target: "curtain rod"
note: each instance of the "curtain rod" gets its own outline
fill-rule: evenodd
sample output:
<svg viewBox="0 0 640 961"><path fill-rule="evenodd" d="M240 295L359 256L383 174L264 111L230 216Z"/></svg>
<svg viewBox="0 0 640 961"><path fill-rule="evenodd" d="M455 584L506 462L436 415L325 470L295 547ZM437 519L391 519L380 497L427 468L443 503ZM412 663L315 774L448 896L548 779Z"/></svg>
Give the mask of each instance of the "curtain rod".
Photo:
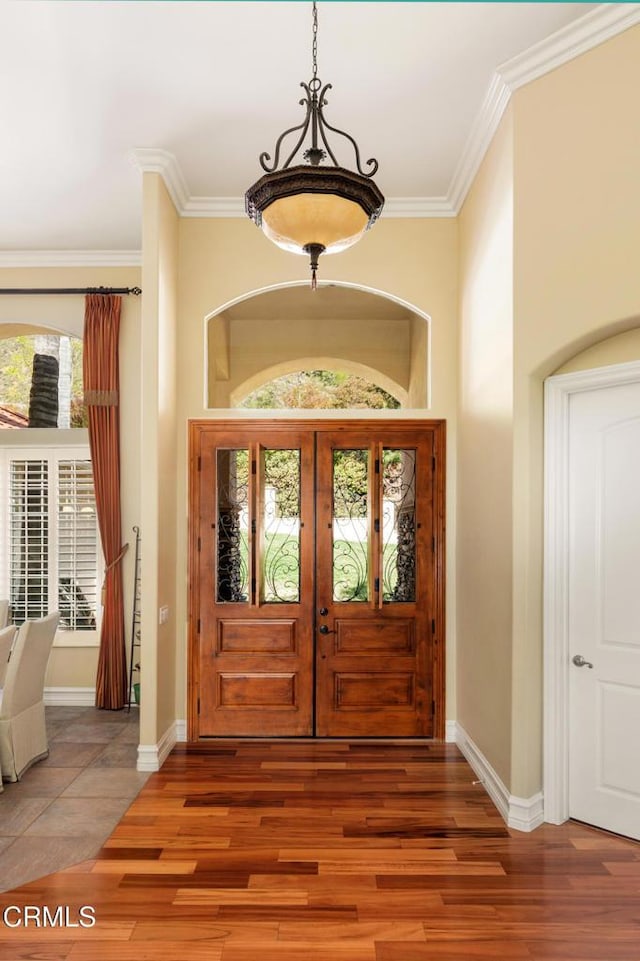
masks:
<svg viewBox="0 0 640 961"><path fill-rule="evenodd" d="M25 294L48 295L52 294L81 295L93 294L102 295L130 295L139 296L142 292L140 287L86 287L82 288L0 288L0 295L20 295Z"/></svg>

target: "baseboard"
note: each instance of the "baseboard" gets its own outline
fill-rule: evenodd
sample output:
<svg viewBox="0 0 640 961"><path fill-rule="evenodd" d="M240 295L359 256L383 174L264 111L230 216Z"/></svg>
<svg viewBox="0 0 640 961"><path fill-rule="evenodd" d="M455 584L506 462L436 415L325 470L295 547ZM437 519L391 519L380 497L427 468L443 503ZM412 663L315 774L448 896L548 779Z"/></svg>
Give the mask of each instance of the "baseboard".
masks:
<svg viewBox="0 0 640 961"><path fill-rule="evenodd" d="M523 832L530 832L542 824L544 820L544 804L542 791L528 798L522 798L511 795L509 802L509 813L508 826Z"/></svg>
<svg viewBox="0 0 640 961"><path fill-rule="evenodd" d="M186 719L179 719L175 721L175 725L176 741L180 743L186 742L187 738L186 733Z"/></svg>
<svg viewBox="0 0 640 961"><path fill-rule="evenodd" d="M454 720L446 720L445 725L445 743L456 743L457 739L457 722Z"/></svg>
<svg viewBox="0 0 640 961"><path fill-rule="evenodd" d="M91 687L45 687L44 692L44 702L45 706L67 706L74 707L78 706L89 707L95 706L95 688Z"/></svg>
<svg viewBox="0 0 640 961"><path fill-rule="evenodd" d="M159 742L153 745L138 744L138 749L137 770L144 772L155 772L159 770L172 749L178 740L178 730L179 722L174 721L162 736Z"/></svg>
<svg viewBox="0 0 640 961"><path fill-rule="evenodd" d="M456 742L462 753L476 774L501 815L509 827L522 832L531 832L543 822L543 795L539 792L529 798L523 798L511 795L499 776L482 752L469 736L461 725L456 724Z"/></svg>

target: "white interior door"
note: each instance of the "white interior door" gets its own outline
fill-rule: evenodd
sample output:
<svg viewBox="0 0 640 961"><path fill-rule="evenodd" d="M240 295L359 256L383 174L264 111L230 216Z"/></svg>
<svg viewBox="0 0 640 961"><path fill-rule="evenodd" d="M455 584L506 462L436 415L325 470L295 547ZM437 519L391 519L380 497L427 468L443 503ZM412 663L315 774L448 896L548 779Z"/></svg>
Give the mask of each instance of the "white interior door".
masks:
<svg viewBox="0 0 640 961"><path fill-rule="evenodd" d="M569 682L569 816L635 838L640 838L640 750L637 743L640 730L640 382L577 392L570 396L568 481L569 485L568 628Z"/></svg>

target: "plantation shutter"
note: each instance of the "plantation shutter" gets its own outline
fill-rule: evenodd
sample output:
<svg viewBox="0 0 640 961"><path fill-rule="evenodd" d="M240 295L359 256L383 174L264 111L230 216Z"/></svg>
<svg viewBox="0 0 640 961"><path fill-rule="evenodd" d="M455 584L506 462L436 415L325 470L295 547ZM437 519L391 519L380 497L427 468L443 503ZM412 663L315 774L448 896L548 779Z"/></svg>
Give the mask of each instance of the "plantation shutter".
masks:
<svg viewBox="0 0 640 961"><path fill-rule="evenodd" d="M86 449L71 449L16 451L0 452L0 509L5 518L4 536L0 535L0 594L10 598L12 623L20 624L26 619L39 618L55 610L60 610L60 630L70 633L96 631L99 599L98 593L103 567L96 513L92 466Z"/></svg>
<svg viewBox="0 0 640 961"><path fill-rule="evenodd" d="M58 481L57 504L58 511L57 556L59 595L59 608L61 616L61 628L73 630L94 630L96 626L97 578L96 562L98 543L92 468L90 460L60 460L58 464Z"/></svg>
<svg viewBox="0 0 640 961"><path fill-rule="evenodd" d="M49 576L48 571L49 541L49 491L48 487L49 467L47 460L25 460L10 461L9 484L10 527L10 597L13 622L18 624L25 620L43 617L48 613Z"/></svg>

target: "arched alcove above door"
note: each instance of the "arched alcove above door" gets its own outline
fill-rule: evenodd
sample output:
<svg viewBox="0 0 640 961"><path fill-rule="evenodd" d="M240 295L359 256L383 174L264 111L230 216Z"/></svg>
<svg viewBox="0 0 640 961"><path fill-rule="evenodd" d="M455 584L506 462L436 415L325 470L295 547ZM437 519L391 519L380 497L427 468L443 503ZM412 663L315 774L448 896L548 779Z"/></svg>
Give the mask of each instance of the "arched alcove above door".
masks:
<svg viewBox="0 0 640 961"><path fill-rule="evenodd" d="M380 293L343 284L326 284L311 292L307 285L296 284L274 288L254 293L223 308L209 317L206 324L207 376L207 407L225 409L234 405L247 386L263 383L279 373L324 366L327 358L331 358L332 369L367 371L368 378L391 392L410 407L423 408L428 406L429 388L429 319L410 305ZM304 357L303 368L295 365Z"/></svg>

